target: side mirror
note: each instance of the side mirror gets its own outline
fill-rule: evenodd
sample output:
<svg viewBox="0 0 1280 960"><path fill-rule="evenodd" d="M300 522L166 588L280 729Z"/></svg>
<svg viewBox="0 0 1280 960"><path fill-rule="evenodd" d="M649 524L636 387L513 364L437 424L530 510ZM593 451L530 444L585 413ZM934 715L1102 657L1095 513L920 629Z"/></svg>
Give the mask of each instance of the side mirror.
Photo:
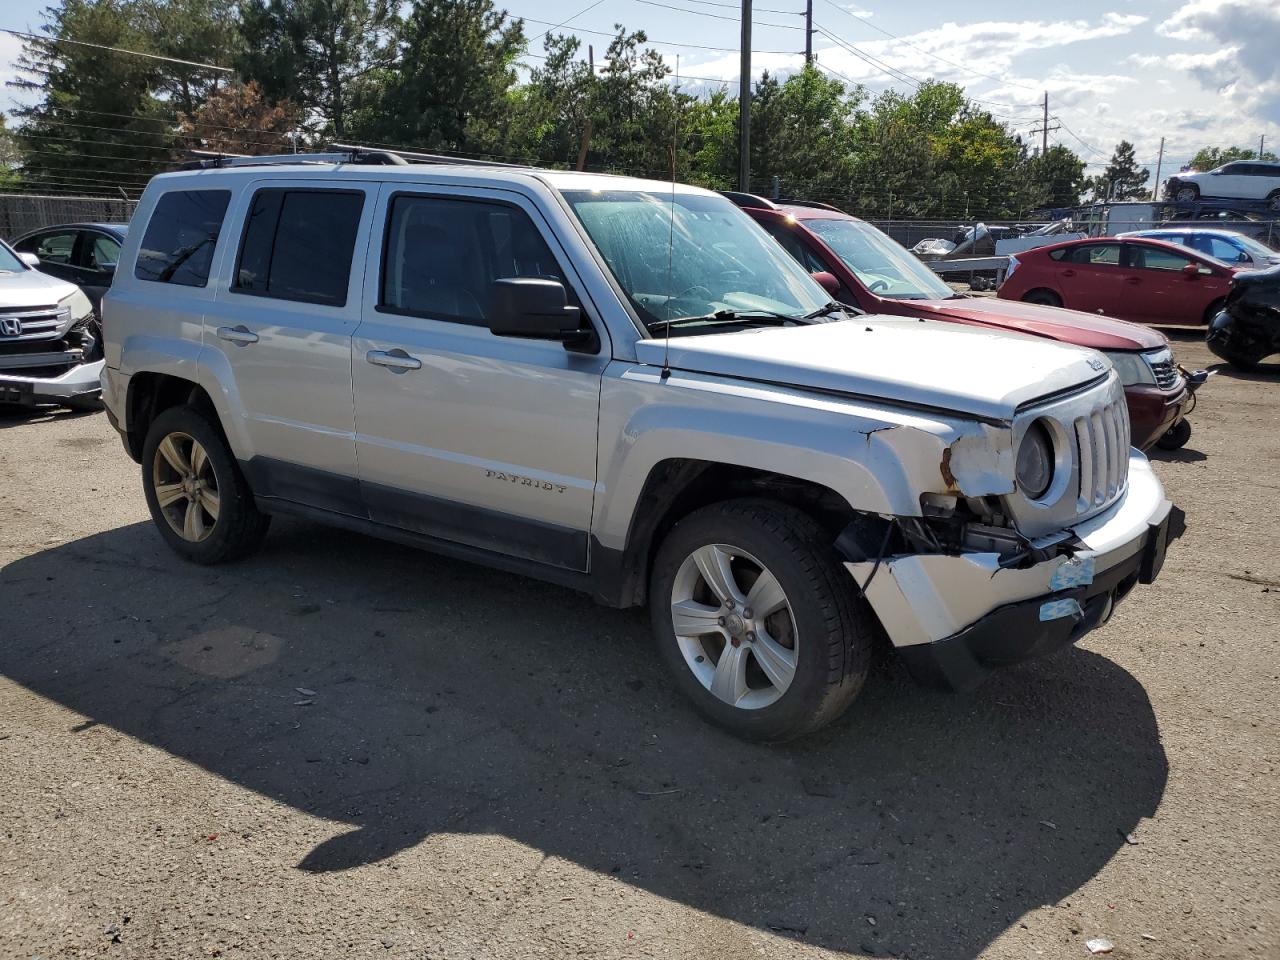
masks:
<svg viewBox="0 0 1280 960"><path fill-rule="evenodd" d="M1196 279L1204 273L1212 272L1196 263L1187 263L1181 270L1182 274L1188 279Z"/></svg>
<svg viewBox="0 0 1280 960"><path fill-rule="evenodd" d="M491 287L489 318L489 329L496 336L555 341L576 345L584 345L595 338L594 330L581 328L579 308L568 305L566 288L558 281L539 278L507 278L494 281Z"/></svg>
<svg viewBox="0 0 1280 960"><path fill-rule="evenodd" d="M22 262L33 269L38 268L40 264L40 259L34 252L20 252L19 256Z"/></svg>
<svg viewBox="0 0 1280 960"><path fill-rule="evenodd" d="M825 271L818 271L811 274L812 278L829 294L834 297L840 293L840 282L832 273Z"/></svg>

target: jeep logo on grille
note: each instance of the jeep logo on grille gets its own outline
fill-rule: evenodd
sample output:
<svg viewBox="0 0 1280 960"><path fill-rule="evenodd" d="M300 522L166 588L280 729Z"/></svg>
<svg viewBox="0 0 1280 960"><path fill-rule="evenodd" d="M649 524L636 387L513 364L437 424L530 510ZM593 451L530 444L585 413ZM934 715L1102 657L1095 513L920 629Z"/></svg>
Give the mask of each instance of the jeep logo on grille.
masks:
<svg viewBox="0 0 1280 960"><path fill-rule="evenodd" d="M7 336L19 336L22 332L22 323L20 319L14 318L4 318L0 320L0 334Z"/></svg>

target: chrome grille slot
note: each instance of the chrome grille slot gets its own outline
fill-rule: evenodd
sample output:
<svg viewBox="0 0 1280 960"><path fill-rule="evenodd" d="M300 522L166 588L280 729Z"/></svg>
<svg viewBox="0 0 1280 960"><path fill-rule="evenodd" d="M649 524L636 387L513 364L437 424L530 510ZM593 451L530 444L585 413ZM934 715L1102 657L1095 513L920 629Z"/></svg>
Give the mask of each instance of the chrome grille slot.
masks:
<svg viewBox="0 0 1280 960"><path fill-rule="evenodd" d="M1084 513L1110 503L1123 491L1127 480L1128 458L1130 435L1127 411L1124 400L1104 404L1086 415L1075 418L1074 427L1079 473L1078 512Z"/></svg>
<svg viewBox="0 0 1280 960"><path fill-rule="evenodd" d="M0 320L17 320L21 325L21 331L18 335L6 334L0 324L0 345L32 339L42 339L56 336L64 318L59 316L57 305L45 307L0 308Z"/></svg>
<svg viewBox="0 0 1280 960"><path fill-rule="evenodd" d="M1172 359L1158 361L1153 359L1150 365L1157 386L1162 390L1170 390L1176 385L1179 378L1179 373Z"/></svg>

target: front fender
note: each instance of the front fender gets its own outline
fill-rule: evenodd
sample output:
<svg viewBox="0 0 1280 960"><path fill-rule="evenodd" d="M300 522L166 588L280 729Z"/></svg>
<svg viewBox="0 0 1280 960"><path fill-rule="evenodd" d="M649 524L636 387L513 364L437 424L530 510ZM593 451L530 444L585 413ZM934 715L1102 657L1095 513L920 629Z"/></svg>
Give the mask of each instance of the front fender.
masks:
<svg viewBox="0 0 1280 960"><path fill-rule="evenodd" d="M960 449L988 444L996 427L899 408L805 392L801 390L677 371L664 375L658 368L620 364L607 370L602 384L597 502L593 533L604 548L624 549L632 517L650 472L664 460L683 458L768 471L818 484L835 492L855 511L894 516L920 516L922 492L954 493L971 483L975 488L963 491L976 497L995 490L975 489L990 482L976 467L968 473L964 456L956 466L949 452L958 439L968 441Z"/></svg>

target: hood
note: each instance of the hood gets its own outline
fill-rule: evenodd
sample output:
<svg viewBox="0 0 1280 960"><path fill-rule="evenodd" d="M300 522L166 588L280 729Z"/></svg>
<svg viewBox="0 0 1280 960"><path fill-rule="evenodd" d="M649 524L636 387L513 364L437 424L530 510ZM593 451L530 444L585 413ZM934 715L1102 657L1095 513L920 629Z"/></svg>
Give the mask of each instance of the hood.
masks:
<svg viewBox="0 0 1280 960"><path fill-rule="evenodd" d="M1091 351L1036 339L958 325L884 316L871 316L801 327L773 327L742 332L675 337L669 343L669 366L683 370L877 398L996 420L1009 420L1020 405L1094 380L1109 369L1109 363ZM657 366L663 364L664 340L641 340L636 347L640 361Z"/></svg>
<svg viewBox="0 0 1280 960"><path fill-rule="evenodd" d="M941 318L952 317L1098 350L1143 350L1164 347L1167 341L1163 334L1147 327L1109 317L1056 307L986 297L931 301L915 301L911 306L927 310Z"/></svg>
<svg viewBox="0 0 1280 960"><path fill-rule="evenodd" d="M55 305L61 300L75 293L79 289L75 285L32 269L12 272L0 272L0 309L34 307Z"/></svg>

